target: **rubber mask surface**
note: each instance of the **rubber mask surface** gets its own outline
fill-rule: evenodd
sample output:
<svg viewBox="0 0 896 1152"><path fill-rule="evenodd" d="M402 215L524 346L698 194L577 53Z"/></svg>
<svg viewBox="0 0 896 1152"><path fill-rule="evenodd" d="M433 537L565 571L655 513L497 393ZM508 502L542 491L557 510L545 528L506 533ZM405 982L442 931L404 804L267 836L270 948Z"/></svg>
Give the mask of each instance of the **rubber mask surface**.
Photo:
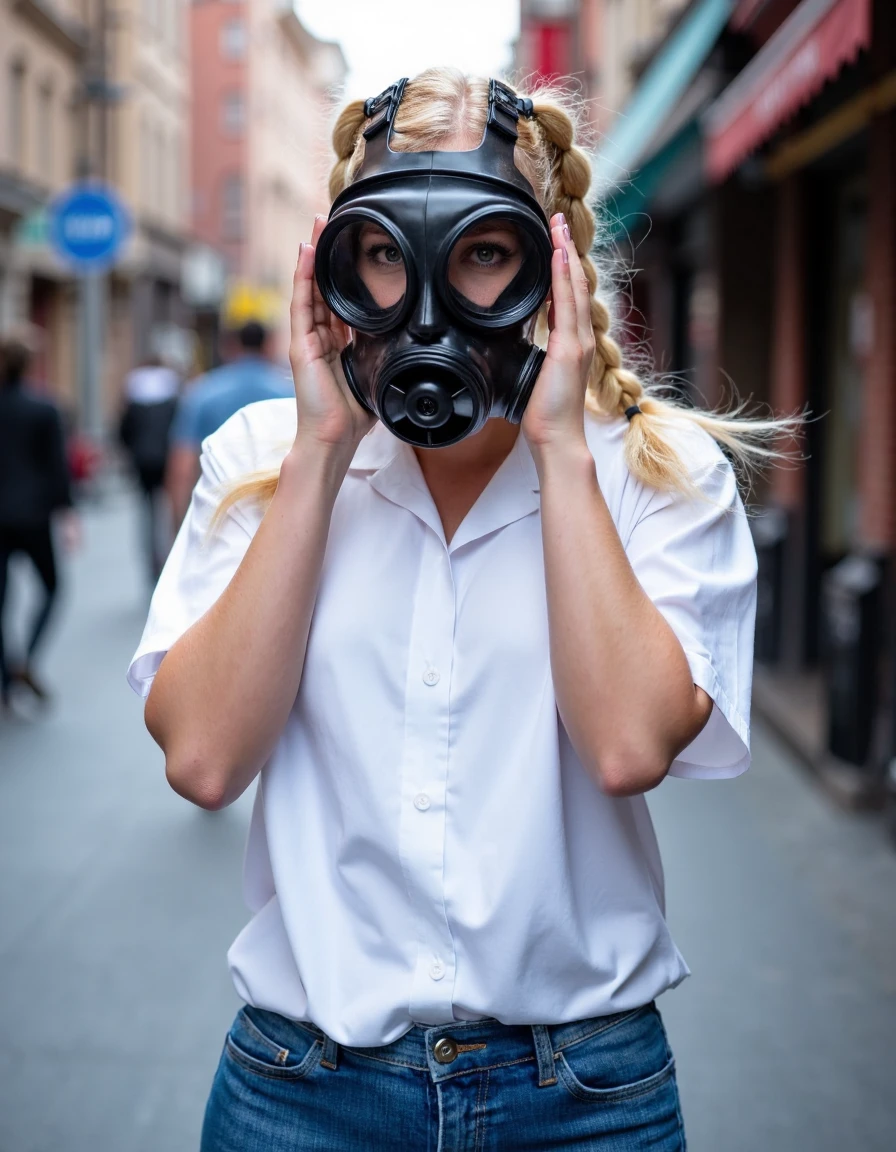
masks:
<svg viewBox="0 0 896 1152"><path fill-rule="evenodd" d="M552 247L548 222L531 187L513 163L517 119L532 108L494 80L490 82L488 122L479 148L463 152L397 152L390 147L392 126L405 84L403 80L367 105L374 122L366 129L366 156L355 181L337 197L317 246L316 276L326 303L354 332L341 358L352 394L399 437L418 446L436 447L451 444L479 430L491 415L519 423L545 354L530 341L536 316L549 291Z"/></svg>

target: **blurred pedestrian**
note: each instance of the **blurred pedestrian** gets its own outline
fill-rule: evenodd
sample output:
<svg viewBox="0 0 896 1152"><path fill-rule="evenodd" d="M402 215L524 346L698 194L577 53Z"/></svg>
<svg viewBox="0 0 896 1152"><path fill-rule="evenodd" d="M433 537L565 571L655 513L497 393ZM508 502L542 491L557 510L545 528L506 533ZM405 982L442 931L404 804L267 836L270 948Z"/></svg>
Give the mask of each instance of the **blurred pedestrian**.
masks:
<svg viewBox="0 0 896 1152"><path fill-rule="evenodd" d="M181 397L171 434L171 446L166 479L166 486L176 532L185 515L193 488L199 476L199 460L202 441L242 407L261 400L287 398L294 394L291 378L286 371L276 366L268 357L269 335L264 325L250 320L235 333L236 353L232 361L207 373L190 386Z"/></svg>
<svg viewBox="0 0 896 1152"><path fill-rule="evenodd" d="M74 548L80 536L79 520L73 510L70 481L61 416L54 402L33 393L25 383L32 352L23 341L13 338L0 342L0 701L5 709L9 704L12 685L19 682L41 701L48 700L49 692L34 673L34 658L49 622L58 592L58 574L52 523L55 513L61 513L65 546ZM41 584L41 597L34 616L26 627L23 658L14 662L5 643L3 616L11 557L17 553L28 557Z"/></svg>
<svg viewBox="0 0 896 1152"><path fill-rule="evenodd" d="M157 355L150 355L143 364L129 372L124 383L125 401L119 428L120 439L132 463L144 500L144 531L146 558L152 583L156 581L164 563L170 538L170 517L165 506L164 483L169 446L169 436L178 401L179 377L173 369L165 365Z"/></svg>

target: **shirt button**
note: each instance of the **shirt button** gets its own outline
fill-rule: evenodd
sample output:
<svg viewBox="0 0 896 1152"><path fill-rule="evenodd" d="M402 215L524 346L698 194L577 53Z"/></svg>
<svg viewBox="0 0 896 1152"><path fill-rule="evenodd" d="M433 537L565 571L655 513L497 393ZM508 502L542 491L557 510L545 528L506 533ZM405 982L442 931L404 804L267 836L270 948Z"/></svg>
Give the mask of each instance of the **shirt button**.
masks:
<svg viewBox="0 0 896 1152"><path fill-rule="evenodd" d="M438 684L440 680L440 674L436 668L430 668L423 674L423 681L428 686L434 686Z"/></svg>
<svg viewBox="0 0 896 1152"><path fill-rule="evenodd" d="M429 970L429 974L434 981L441 980L445 974L445 966L440 960L436 960L432 964Z"/></svg>
<svg viewBox="0 0 896 1152"><path fill-rule="evenodd" d="M420 812L425 811L430 807L431 803L430 799L426 793L419 793L414 799L414 805Z"/></svg>

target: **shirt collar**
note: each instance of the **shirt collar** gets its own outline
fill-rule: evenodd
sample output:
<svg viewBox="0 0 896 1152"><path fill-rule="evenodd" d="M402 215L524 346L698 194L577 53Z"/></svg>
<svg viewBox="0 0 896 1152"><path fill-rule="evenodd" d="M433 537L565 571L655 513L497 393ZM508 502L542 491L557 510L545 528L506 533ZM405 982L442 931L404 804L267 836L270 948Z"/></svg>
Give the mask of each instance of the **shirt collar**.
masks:
<svg viewBox="0 0 896 1152"><path fill-rule="evenodd" d="M445 542L441 522L411 446L399 440L378 422L360 443L350 466L350 471L369 474L369 482L374 489L391 502L410 511L433 530ZM455 534L448 546L451 552L534 512L540 507L538 474L524 434L520 433L512 449Z"/></svg>

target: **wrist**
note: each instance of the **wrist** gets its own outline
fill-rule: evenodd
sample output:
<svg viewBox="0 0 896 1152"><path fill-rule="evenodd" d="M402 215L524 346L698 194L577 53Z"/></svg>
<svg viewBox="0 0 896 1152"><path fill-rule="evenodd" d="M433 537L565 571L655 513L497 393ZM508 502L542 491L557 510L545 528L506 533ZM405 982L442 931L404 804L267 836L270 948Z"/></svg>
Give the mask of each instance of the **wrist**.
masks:
<svg viewBox="0 0 896 1152"><path fill-rule="evenodd" d="M350 442L346 443L327 444L310 437L297 436L281 466L279 487L289 490L306 491L310 488L324 495L331 494L334 498L344 479L356 449L356 445Z"/></svg>
<svg viewBox="0 0 896 1152"><path fill-rule="evenodd" d="M542 488L555 483L578 484L584 479L593 481L595 477L595 462L583 435L553 440L537 445L530 445L533 458Z"/></svg>

